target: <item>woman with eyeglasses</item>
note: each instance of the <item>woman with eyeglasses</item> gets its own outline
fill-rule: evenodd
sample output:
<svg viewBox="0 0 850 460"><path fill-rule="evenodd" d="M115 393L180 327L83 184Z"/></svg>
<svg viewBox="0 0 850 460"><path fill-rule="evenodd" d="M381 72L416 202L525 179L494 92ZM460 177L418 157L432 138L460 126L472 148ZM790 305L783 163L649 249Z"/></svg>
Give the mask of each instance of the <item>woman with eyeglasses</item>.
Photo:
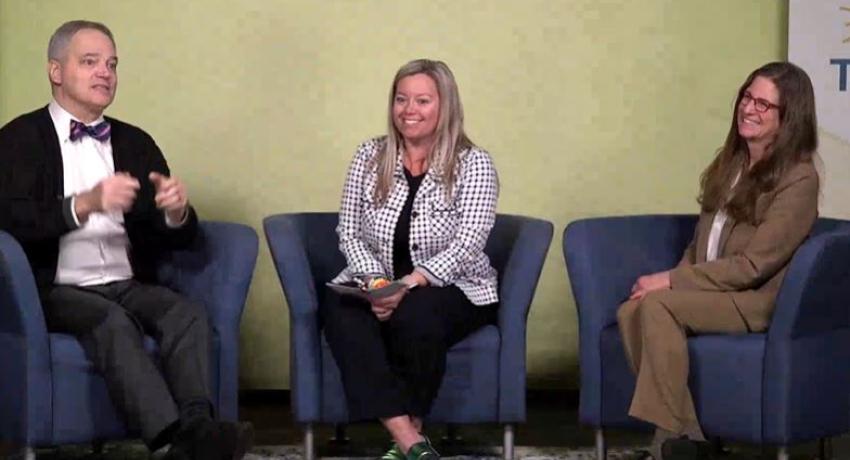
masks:
<svg viewBox="0 0 850 460"><path fill-rule="evenodd" d="M769 325L778 291L792 255L809 233L818 215L819 178L812 160L818 144L814 94L810 79L802 69L788 62L773 62L753 71L739 89L726 142L701 177L699 201L701 212L694 236L678 265L670 270L641 276L634 283L629 299L619 307L617 318L627 357L638 379L628 415L656 425L655 437L643 456L660 460L709 457L710 450L700 426L688 386L688 336L698 334L739 334L765 331Z"/></svg>

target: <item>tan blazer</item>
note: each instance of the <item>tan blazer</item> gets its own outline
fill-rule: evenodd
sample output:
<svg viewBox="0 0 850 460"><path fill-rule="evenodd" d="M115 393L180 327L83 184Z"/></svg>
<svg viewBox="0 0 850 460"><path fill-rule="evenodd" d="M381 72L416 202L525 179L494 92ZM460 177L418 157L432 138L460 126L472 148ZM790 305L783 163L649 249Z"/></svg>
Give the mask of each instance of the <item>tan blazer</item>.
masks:
<svg viewBox="0 0 850 460"><path fill-rule="evenodd" d="M671 289L729 292L751 332L765 331L773 312L776 297L789 262L795 251L808 235L817 217L819 179L812 162L795 165L782 177L774 190L759 196L756 207L756 225L736 221L730 216L722 229L717 260L706 262L707 243L715 213L701 213L694 236L679 265L670 272Z"/></svg>

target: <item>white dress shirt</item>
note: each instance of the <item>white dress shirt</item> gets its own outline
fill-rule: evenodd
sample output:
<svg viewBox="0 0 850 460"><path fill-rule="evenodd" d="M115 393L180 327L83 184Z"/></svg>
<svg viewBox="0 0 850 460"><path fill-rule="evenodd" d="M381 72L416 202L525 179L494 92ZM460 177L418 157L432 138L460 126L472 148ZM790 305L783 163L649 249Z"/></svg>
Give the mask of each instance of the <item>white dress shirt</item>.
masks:
<svg viewBox="0 0 850 460"><path fill-rule="evenodd" d="M712 261L717 259L719 246L719 242L722 230L728 218L728 216L724 209L720 209L716 213L714 217L709 235L707 244L706 261Z"/></svg>
<svg viewBox="0 0 850 460"><path fill-rule="evenodd" d="M102 284L133 278L133 273L128 256L129 240L124 225L124 217L122 211L107 212L92 212L85 223L60 238L58 263L55 280L56 284L85 286ZM54 100L49 105L49 110L59 141L63 163L64 197L70 197L94 188L100 181L115 174L111 140L99 141L87 135L73 142L69 139L71 119L76 119ZM72 202L71 209L75 222L80 225ZM101 117L88 125L95 125L105 120Z"/></svg>
<svg viewBox="0 0 850 460"><path fill-rule="evenodd" d="M728 218L725 208L721 208L716 213L713 220L707 243L706 261L711 261L716 260L719 254L719 243L723 228ZM739 173L734 180L731 187L733 188L737 183L742 173Z"/></svg>

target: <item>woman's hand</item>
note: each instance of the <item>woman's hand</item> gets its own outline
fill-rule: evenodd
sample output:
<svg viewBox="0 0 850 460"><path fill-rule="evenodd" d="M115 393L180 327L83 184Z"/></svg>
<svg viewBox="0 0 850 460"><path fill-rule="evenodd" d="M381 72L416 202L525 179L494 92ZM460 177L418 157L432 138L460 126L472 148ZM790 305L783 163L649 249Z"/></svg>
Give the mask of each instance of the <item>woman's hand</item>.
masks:
<svg viewBox="0 0 850 460"><path fill-rule="evenodd" d="M419 272L414 270L414 271L407 275L401 278L401 281L405 283L408 286L412 286L425 287L429 285L427 278Z"/></svg>
<svg viewBox="0 0 850 460"><path fill-rule="evenodd" d="M392 295L375 300L371 305L372 312L373 312L379 321L384 321L388 320L401 301L408 291L407 289L402 289Z"/></svg>
<svg viewBox="0 0 850 460"><path fill-rule="evenodd" d="M419 272L414 271L399 280L409 287L408 289L403 289L390 296L378 299L371 304L372 311L380 321L387 321L409 290L411 286L416 286L423 287L428 285L428 280Z"/></svg>
<svg viewBox="0 0 850 460"><path fill-rule="evenodd" d="M639 277L632 287L629 300L637 299L641 299L649 293L656 290L670 289L670 271L663 271Z"/></svg>

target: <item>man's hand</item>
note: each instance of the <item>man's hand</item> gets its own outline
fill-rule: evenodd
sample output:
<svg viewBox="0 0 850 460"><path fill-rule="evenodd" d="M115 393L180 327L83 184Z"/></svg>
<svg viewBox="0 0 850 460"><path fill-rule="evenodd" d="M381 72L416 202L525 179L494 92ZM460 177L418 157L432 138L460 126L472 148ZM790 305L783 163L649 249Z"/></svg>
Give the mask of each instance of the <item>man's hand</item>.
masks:
<svg viewBox="0 0 850 460"><path fill-rule="evenodd" d="M156 206L164 211L171 222L178 223L182 222L185 217L188 206L188 198L185 186L180 179L174 176L168 177L156 172L149 173L149 180L154 184L156 192L155 197Z"/></svg>
<svg viewBox="0 0 850 460"><path fill-rule="evenodd" d="M636 299L642 299L644 296L653 291L665 289L670 289L671 286L669 270L639 277L632 287L629 300Z"/></svg>
<svg viewBox="0 0 850 460"><path fill-rule="evenodd" d="M138 180L125 172L119 172L112 176L105 178L90 190L77 195L75 199L75 213L80 223L86 222L90 214L94 212L111 212L115 211L126 212L131 208L135 200L140 186Z"/></svg>

